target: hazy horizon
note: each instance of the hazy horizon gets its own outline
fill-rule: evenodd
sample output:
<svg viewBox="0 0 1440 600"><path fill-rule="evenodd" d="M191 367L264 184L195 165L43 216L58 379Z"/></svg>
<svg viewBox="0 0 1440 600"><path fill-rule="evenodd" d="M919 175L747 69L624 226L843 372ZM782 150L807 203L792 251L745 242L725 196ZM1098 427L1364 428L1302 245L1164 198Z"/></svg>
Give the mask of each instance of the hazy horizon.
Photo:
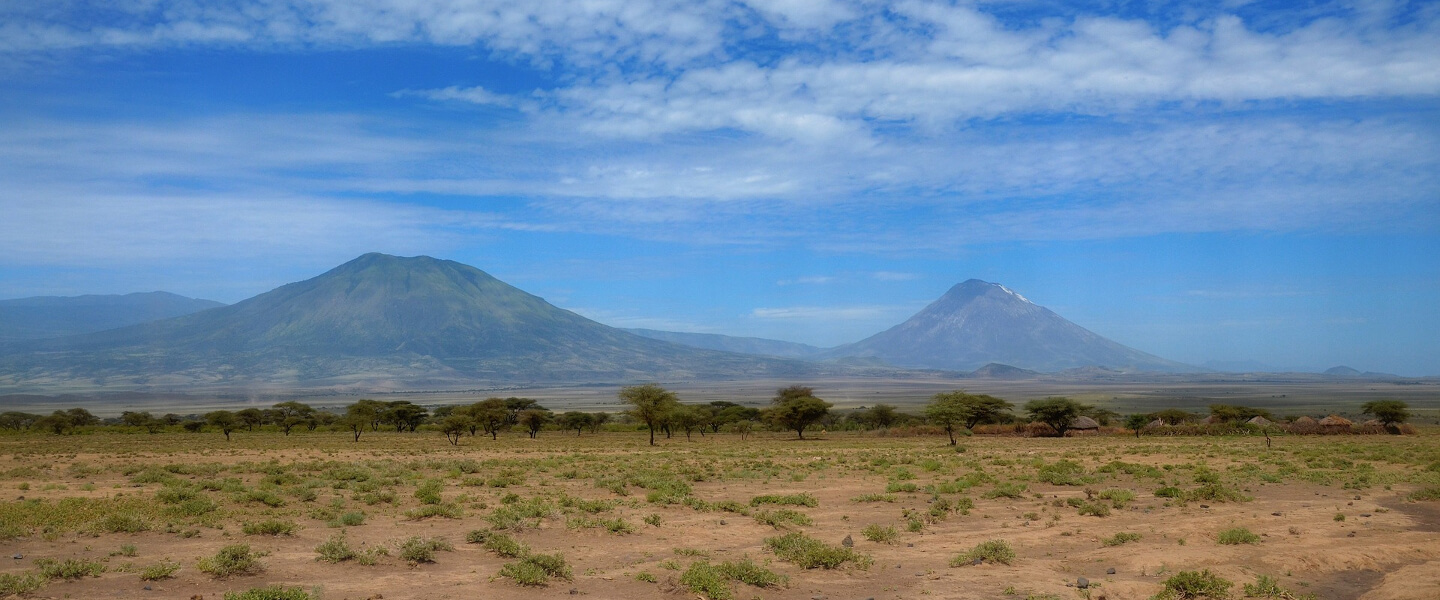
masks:
<svg viewBox="0 0 1440 600"><path fill-rule="evenodd" d="M1440 7L1400 2L1081 4L814 1L521 3L482 1L439 9L414 0L241 0L221 6L171 0L126 7L80 0L57 6L12 4L0 10L0 298L161 291L230 303L321 273L366 252L433 256L472 265L554 304L609 325L769 338L827 347L854 342L899 323L967 278L1000 283L1087 329L1139 350L1193 365L1249 361L1275 368L1316 371L1339 365L1410 376L1440 375L1440 61Z"/></svg>

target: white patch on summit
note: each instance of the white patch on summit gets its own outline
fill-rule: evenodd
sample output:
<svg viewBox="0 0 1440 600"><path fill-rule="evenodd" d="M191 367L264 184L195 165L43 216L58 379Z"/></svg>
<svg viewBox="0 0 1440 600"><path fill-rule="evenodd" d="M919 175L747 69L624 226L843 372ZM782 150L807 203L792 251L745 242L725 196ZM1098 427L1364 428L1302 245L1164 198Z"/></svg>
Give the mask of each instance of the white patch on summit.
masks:
<svg viewBox="0 0 1440 600"><path fill-rule="evenodd" d="M1027 303L1034 304L1023 296L1004 286L999 284L994 284L999 288L1004 291Z"/></svg>

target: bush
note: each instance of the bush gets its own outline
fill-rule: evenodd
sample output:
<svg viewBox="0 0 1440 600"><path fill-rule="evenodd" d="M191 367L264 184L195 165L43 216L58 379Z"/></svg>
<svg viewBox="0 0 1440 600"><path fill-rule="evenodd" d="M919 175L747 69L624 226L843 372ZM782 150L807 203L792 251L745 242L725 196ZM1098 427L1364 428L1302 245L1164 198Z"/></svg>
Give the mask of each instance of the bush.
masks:
<svg viewBox="0 0 1440 600"><path fill-rule="evenodd" d="M198 569L216 578L224 578L237 575L251 575L260 573L265 569L258 559L259 555L253 553L248 545L238 544L224 547L214 556L200 559L197 564Z"/></svg>
<svg viewBox="0 0 1440 600"><path fill-rule="evenodd" d="M1181 499L1185 498L1185 492L1180 488L1173 486L1166 486L1156 490L1154 493L1155 497Z"/></svg>
<svg viewBox="0 0 1440 600"><path fill-rule="evenodd" d="M977 545L969 551L958 555L950 561L950 566L954 567L973 564L978 559L1009 565L1017 556L1009 543L1003 540L988 540Z"/></svg>
<svg viewBox="0 0 1440 600"><path fill-rule="evenodd" d="M1408 498L1413 501L1429 501L1440 500L1440 486L1427 486L1409 494Z"/></svg>
<svg viewBox="0 0 1440 600"><path fill-rule="evenodd" d="M1121 489L1107 489L1099 493L1098 497L1102 499L1111 500L1113 508L1121 509L1134 499L1135 495L1133 491Z"/></svg>
<svg viewBox="0 0 1440 600"><path fill-rule="evenodd" d="M1089 515L1099 517L1105 517L1110 515L1111 511L1109 506L1105 504L1096 502L1083 502L1078 510L1078 515Z"/></svg>
<svg viewBox="0 0 1440 600"><path fill-rule="evenodd" d="M528 547L505 533L476 530L467 535L467 541L471 543L478 543L499 556L507 558L516 558L528 555L530 551Z"/></svg>
<svg viewBox="0 0 1440 600"><path fill-rule="evenodd" d="M529 555L516 562L508 563L501 568L499 576L511 578L521 585L534 586L547 585L550 576L566 580L570 580L572 576L571 570L564 560L563 555L557 553L552 555L540 554Z"/></svg>
<svg viewBox="0 0 1440 600"><path fill-rule="evenodd" d="M1120 532L1109 538L1102 539L1103 546L1118 546L1126 543L1140 540L1142 536L1137 533Z"/></svg>
<svg viewBox="0 0 1440 600"><path fill-rule="evenodd" d="M443 489L443 482L435 479L425 480L417 489L413 495L423 504L430 505L436 505L441 504L442 500L441 493Z"/></svg>
<svg viewBox="0 0 1440 600"><path fill-rule="evenodd" d="M63 579L74 580L86 577L97 577L106 571L106 566L96 561L77 559L70 559L60 562L50 559L38 559L34 562L42 575L49 579Z"/></svg>
<svg viewBox="0 0 1440 600"><path fill-rule="evenodd" d="M784 495L767 495L757 496L751 499L750 506L758 506L762 504L770 504L814 507L818 506L818 502L816 498L808 493L800 493L802 494Z"/></svg>
<svg viewBox="0 0 1440 600"><path fill-rule="evenodd" d="M318 596L313 596L299 587L289 588L277 584L265 587L249 589L243 592L226 592L223 600L318 600Z"/></svg>
<svg viewBox="0 0 1440 600"><path fill-rule="evenodd" d="M353 549L349 547L345 536L343 532L334 535L326 541L318 545L315 549L317 556L316 560L334 563L338 563L356 558L357 554Z"/></svg>
<svg viewBox="0 0 1440 600"><path fill-rule="evenodd" d="M1313 594L1297 595L1281 587L1275 579L1265 575L1259 575L1255 584L1244 584L1243 588L1246 597L1255 598L1267 598L1277 600L1313 600L1317 597Z"/></svg>
<svg viewBox="0 0 1440 600"><path fill-rule="evenodd" d="M879 543L891 544L898 540L898 532L894 527L888 526L883 527L877 524L873 524L866 526L862 531L862 535L867 539Z"/></svg>
<svg viewBox="0 0 1440 600"><path fill-rule="evenodd" d="M292 535L296 528L296 524L292 522L272 519L255 523L244 523L242 526L243 533L247 535L268 535L273 536L288 535Z"/></svg>
<svg viewBox="0 0 1440 600"><path fill-rule="evenodd" d="M101 533L136 533L150 530L150 525L146 520L136 515L125 513L109 514L94 524L94 529Z"/></svg>
<svg viewBox="0 0 1440 600"><path fill-rule="evenodd" d="M887 494L867 494L850 499L853 502L863 503L874 502L887 502L891 503L896 502L897 498L895 496Z"/></svg>
<svg viewBox="0 0 1440 600"><path fill-rule="evenodd" d="M1018 499L1023 497L1028 488L1025 484L1003 482L998 484L983 495L984 498L991 499L1002 497Z"/></svg>
<svg viewBox="0 0 1440 600"><path fill-rule="evenodd" d="M754 519L759 523L769 525L777 529L789 524L804 526L805 525L811 525L813 522L811 518L800 512L788 509L779 509L774 511L760 511L754 515Z"/></svg>
<svg viewBox="0 0 1440 600"><path fill-rule="evenodd" d="M1214 599L1223 599L1228 597L1228 589L1233 586L1232 582L1221 578L1211 573L1206 569L1201 572L1187 571L1181 571L1161 583L1164 587L1161 593L1156 595L1152 600L1189 600L1205 598Z"/></svg>
<svg viewBox="0 0 1440 600"><path fill-rule="evenodd" d="M427 539L418 536L414 536L401 543L399 549L399 557L413 564L428 563L434 563L435 551L452 551L453 547L450 543L439 537Z"/></svg>
<svg viewBox="0 0 1440 600"><path fill-rule="evenodd" d="M142 581L156 581L171 578L180 568L179 563L172 562L167 560L157 564L148 566L141 570L139 576Z"/></svg>
<svg viewBox="0 0 1440 600"><path fill-rule="evenodd" d="M869 557L855 552L849 548L830 546L798 532L793 532L782 536L765 539L766 545L782 560L807 569L819 567L827 569L839 568L849 561L862 568L868 568L871 561Z"/></svg>
<svg viewBox="0 0 1440 600"><path fill-rule="evenodd" d="M48 579L38 573L23 573L19 574L3 573L0 577L0 597L19 596L40 590L46 583Z"/></svg>
<svg viewBox="0 0 1440 600"><path fill-rule="evenodd" d="M1254 544L1260 542L1261 538L1257 535L1245 528L1241 527L1221 531L1218 537L1218 544L1226 545Z"/></svg>
<svg viewBox="0 0 1440 600"><path fill-rule="evenodd" d="M1055 463L1043 465L1038 470L1037 480L1044 482L1059 485L1077 486L1088 483L1093 479L1085 477L1083 467L1078 463L1067 460L1061 460Z"/></svg>
<svg viewBox="0 0 1440 600"><path fill-rule="evenodd" d="M679 583L687 588L692 592L700 593L712 600L730 600L733 596L729 579L716 567L706 562L694 562L680 577Z"/></svg>

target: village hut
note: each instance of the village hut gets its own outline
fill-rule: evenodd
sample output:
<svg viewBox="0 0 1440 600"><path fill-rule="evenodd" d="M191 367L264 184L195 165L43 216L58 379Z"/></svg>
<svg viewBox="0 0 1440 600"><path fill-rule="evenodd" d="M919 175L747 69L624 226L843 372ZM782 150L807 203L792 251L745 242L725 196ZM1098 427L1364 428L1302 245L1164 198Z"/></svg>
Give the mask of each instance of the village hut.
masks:
<svg viewBox="0 0 1440 600"><path fill-rule="evenodd" d="M1270 420L1266 419L1262 416L1257 415L1245 423L1259 427L1265 427L1273 425L1273 424Z"/></svg>
<svg viewBox="0 0 1440 600"><path fill-rule="evenodd" d="M1210 415L1201 421L1201 424L1206 425L1220 424L1226 422L1225 420L1217 415Z"/></svg>
<svg viewBox="0 0 1440 600"><path fill-rule="evenodd" d="M1375 419L1371 419L1360 424L1355 430L1357 433L1370 434L1379 434L1388 433L1383 423Z"/></svg>
<svg viewBox="0 0 1440 600"><path fill-rule="evenodd" d="M1082 415L1074 418L1070 423L1067 431L1067 435L1087 435L1099 433L1100 426L1098 422L1092 418Z"/></svg>
<svg viewBox="0 0 1440 600"><path fill-rule="evenodd" d="M1291 433L1302 434L1307 434L1318 433L1321 429L1317 421L1309 416L1303 416L1289 423L1288 429Z"/></svg>
<svg viewBox="0 0 1440 600"><path fill-rule="evenodd" d="M1318 424L1325 433L1335 434L1342 433L1350 433L1353 426L1353 422L1338 415L1332 414L1320 420Z"/></svg>
<svg viewBox="0 0 1440 600"><path fill-rule="evenodd" d="M1168 426L1162 419L1156 418L1146 425L1145 424L1145 429L1151 429L1163 427Z"/></svg>

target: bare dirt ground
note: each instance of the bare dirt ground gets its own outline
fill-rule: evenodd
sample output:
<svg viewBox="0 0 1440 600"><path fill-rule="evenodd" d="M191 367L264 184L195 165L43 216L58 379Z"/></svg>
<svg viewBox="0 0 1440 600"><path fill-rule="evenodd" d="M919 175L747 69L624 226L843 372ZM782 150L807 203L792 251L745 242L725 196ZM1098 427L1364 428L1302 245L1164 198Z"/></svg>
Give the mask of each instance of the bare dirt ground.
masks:
<svg viewBox="0 0 1440 600"><path fill-rule="evenodd" d="M554 598L705 598L680 581L693 563L750 559L789 580L778 588L729 583L734 599L994 598L1141 599L1156 595L1175 572L1209 570L1234 583L1232 598L1263 574L1295 593L1326 599L1407 600L1440 599L1440 501L1410 501L1410 492L1440 483L1440 432L1427 428L1418 436L1280 437L1270 451L1256 438L965 438L958 451L939 439L850 434L796 442L780 434L677 437L647 448L643 434L616 433L466 438L453 448L438 433L366 434L357 444L341 433L237 433L229 444L216 434L0 436L0 574L35 573L42 559L95 561L106 568L99 576L51 580L29 598L211 598L279 582L333 599ZM574 575L539 586L522 586L498 573L510 561L465 540L468 532L501 528L539 553L562 553ZM838 547L848 535L869 565L806 569L780 559L765 542L793 530ZM242 542L263 555L264 572L218 579L198 570L197 560ZM316 547L342 531L352 548L388 548L376 565L318 562ZM950 566L956 556L987 540L1004 540L1015 549L1014 561ZM399 542L411 537L442 538L454 547L414 565L397 556ZM519 527L496 525L500 508L535 501L554 511ZM199 515L183 514L162 498L169 488L195 490L217 508ZM456 518L414 516L423 503L414 493L428 480L440 481L442 503ZM243 525L266 519L295 524L291 535L245 535ZM123 512L149 529L135 533L105 531L104 519ZM180 565L173 578L142 582L138 569L165 561ZM785 508L802 514L810 523L764 524L755 515ZM1219 532L1241 527L1259 537L1254 543L1221 545ZM751 504L766 494L813 498L813 505ZM865 539L869 525L896 529L890 544ZM613 533L585 521L620 518L632 532ZM240 498L258 489L274 491L278 507ZM1201 492L1208 481L1239 497L1207 500ZM362 525L341 526L334 515L364 512ZM608 501L594 513L568 505L576 500ZM1105 490L1129 491L1134 497L1122 502L1101 499ZM654 496L664 482L683 482L674 496ZM1109 507L1106 516L1082 515L1076 505ZM968 510L932 510L964 499L974 503ZM1121 532L1138 534L1139 540L1107 546ZM1192 497L1158 497L1167 486ZM386 490L394 502L366 502Z"/></svg>

